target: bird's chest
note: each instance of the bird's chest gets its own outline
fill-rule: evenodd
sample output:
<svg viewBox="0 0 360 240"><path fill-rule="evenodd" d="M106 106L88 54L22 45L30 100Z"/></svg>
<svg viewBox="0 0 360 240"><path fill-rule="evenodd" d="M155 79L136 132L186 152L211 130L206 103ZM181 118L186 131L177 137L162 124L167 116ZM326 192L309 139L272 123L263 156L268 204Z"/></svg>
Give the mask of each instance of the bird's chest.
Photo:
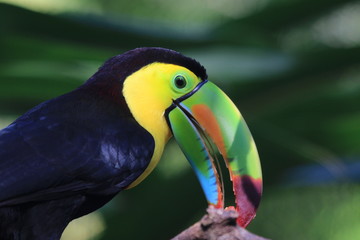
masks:
<svg viewBox="0 0 360 240"><path fill-rule="evenodd" d="M100 143L99 152L99 158L103 164L105 164L107 171L111 171L111 175L113 175L116 186L122 188L126 187L137 179L145 170L148 166L153 156L155 147L155 143L151 135L144 130L139 128L135 129L134 128L115 134L105 136Z"/></svg>

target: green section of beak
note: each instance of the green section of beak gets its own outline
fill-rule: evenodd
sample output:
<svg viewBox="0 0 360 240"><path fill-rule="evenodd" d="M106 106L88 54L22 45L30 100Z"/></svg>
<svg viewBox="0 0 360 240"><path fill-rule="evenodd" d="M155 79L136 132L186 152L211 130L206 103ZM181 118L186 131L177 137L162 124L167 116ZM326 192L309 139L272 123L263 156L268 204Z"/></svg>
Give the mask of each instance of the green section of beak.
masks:
<svg viewBox="0 0 360 240"><path fill-rule="evenodd" d="M211 82L207 82L195 93L190 97L184 100L182 103L203 129L211 138L214 142L223 156L228 162L231 175L248 175L256 179L262 177L260 163L258 153L252 136L241 114L235 105L224 92Z"/></svg>
<svg viewBox="0 0 360 240"><path fill-rule="evenodd" d="M195 172L200 182L209 204L216 205L222 204L221 193L219 180L217 176L216 169L213 165L212 157L209 150L206 145L206 139L202 138L201 134L198 129L197 123L187 116L181 108L175 108L169 113L169 117L171 123L171 127L175 138Z"/></svg>
<svg viewBox="0 0 360 240"><path fill-rule="evenodd" d="M253 218L260 201L262 190L262 176L260 163L256 147L250 132L246 124L239 111L234 104L217 86L210 82L202 82L200 86L194 90L190 95L174 101L173 109L168 112L168 122L176 140L196 172L209 203L219 207L223 206L222 190L213 159L215 156L208 142L213 142L223 157L229 170L233 186L236 201L237 209L240 215L238 222L241 226L246 226Z"/></svg>

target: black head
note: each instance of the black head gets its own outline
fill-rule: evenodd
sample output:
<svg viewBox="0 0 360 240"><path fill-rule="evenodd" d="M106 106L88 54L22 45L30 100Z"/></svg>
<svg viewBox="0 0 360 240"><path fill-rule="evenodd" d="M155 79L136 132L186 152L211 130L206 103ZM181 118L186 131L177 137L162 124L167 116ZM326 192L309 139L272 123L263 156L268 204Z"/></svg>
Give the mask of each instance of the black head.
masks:
<svg viewBox="0 0 360 240"><path fill-rule="evenodd" d="M193 59L185 56L178 52L168 49L156 47L144 47L142 48L137 48L124 53L113 57L106 61L99 69L88 81L90 83L102 81L116 80L121 83L125 80L126 77L137 71L143 67L147 65L155 62L164 63L168 63L182 66L188 69L203 80L207 79L207 75L205 69L200 63Z"/></svg>

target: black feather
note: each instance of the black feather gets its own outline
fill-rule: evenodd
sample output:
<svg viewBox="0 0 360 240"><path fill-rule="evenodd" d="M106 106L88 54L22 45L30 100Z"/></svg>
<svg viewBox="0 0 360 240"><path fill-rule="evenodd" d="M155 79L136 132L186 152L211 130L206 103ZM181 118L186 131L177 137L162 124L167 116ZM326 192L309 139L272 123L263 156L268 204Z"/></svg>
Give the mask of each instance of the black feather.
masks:
<svg viewBox="0 0 360 240"><path fill-rule="evenodd" d="M139 48L111 58L83 85L69 93L36 106L0 132L0 240L31 239L59 239L63 230L70 221L99 208L143 173L150 161L154 150L154 141L152 136L136 122L131 114L121 93L124 79L132 73L153 62L171 63L183 66L192 71L202 79L207 79L205 70L199 63L174 51L160 48Z"/></svg>

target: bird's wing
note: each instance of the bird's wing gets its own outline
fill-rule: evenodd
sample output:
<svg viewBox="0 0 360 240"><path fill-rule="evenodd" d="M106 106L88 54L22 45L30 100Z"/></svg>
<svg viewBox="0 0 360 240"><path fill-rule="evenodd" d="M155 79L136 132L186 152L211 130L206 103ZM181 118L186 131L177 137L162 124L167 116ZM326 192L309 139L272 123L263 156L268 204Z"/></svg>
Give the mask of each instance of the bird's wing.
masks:
<svg viewBox="0 0 360 240"><path fill-rule="evenodd" d="M74 124L47 117L25 117L21 118L0 132L0 206L17 204L26 202L53 199L81 192L88 192L96 194L111 194L127 186L141 174L147 166L153 153L154 145L152 137L137 125L137 123L126 118L118 120L116 124L110 123L105 128L93 129L88 129L85 124Z"/></svg>

